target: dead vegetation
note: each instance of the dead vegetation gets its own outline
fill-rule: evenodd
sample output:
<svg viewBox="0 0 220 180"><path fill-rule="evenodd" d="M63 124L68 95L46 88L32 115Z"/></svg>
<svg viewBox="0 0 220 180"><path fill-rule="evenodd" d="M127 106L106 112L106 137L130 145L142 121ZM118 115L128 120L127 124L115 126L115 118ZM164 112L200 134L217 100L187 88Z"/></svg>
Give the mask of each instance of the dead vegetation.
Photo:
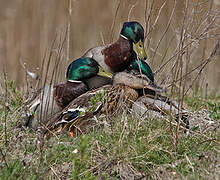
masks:
<svg viewBox="0 0 220 180"><path fill-rule="evenodd" d="M186 134L180 122L172 123L173 116L151 116L149 112L137 117L134 112L128 115L124 113L120 116L114 118L104 117L100 123L99 128L91 128L88 134L80 135L73 139L67 135L55 136L48 139L39 132L29 129L17 127L19 117L28 103L36 96L36 92L47 84L52 85L58 83L64 79L63 74L71 56L71 45L72 11L76 2L70 0L68 6L69 19L66 27L59 31L50 46L45 51L41 65L38 71L32 72L27 66L23 57L19 58L26 75L23 91L18 90L13 81L9 80L6 68L2 71L1 86L1 114L0 137L1 165L0 178L5 179L12 178L21 178L42 179L46 178L65 179L69 178L76 179L186 179L201 179L218 179L220 175L220 164L219 149L220 139L219 128L220 100L216 90L212 91L215 96L210 96L210 84L207 78L209 73L218 73L212 71L213 64L220 65L215 62L219 59L220 49L220 23L219 19L220 13L218 6L214 1L194 1L186 0L180 4L177 0L171 1L162 1L157 4L153 1L137 1L133 4L130 3L126 18L132 20L135 9L144 4L141 9L144 13L141 23L145 26L146 46L148 54L148 61L154 70L157 82L168 89L166 96L176 100L180 109L185 107L191 110L193 118L199 118L196 125ZM121 1L117 1L109 35L111 42L117 29L119 14L125 4ZM42 112L39 120L39 124L49 116L48 111L54 106L48 104L50 95L48 90L47 97L42 104ZM108 38L103 34L103 43ZM177 11L181 5L181 11ZM176 16L177 12L181 14ZM164 24L160 21L167 22Z"/></svg>

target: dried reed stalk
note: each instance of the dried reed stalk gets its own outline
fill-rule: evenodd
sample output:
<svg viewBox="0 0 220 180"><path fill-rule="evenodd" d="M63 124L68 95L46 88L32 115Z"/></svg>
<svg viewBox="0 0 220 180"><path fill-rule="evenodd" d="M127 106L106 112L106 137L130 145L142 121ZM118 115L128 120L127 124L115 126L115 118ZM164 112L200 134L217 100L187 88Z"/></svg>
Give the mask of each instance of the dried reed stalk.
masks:
<svg viewBox="0 0 220 180"><path fill-rule="evenodd" d="M110 42L114 41L113 40L113 34L115 26L115 23L118 13L121 2L121 0L118 0L118 2L115 13L113 21L111 28L110 35Z"/></svg>
<svg viewBox="0 0 220 180"><path fill-rule="evenodd" d="M4 133L5 141L5 145L6 147L8 143L7 138L7 122L8 106L8 87L7 76L6 71L4 66L3 70L4 78L5 91L4 106Z"/></svg>

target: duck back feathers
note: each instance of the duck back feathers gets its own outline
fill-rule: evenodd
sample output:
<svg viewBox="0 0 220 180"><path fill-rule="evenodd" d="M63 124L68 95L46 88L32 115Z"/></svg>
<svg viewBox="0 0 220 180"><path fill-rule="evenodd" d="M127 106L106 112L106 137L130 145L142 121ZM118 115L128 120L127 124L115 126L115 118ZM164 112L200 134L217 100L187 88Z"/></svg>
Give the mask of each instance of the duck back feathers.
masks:
<svg viewBox="0 0 220 180"><path fill-rule="evenodd" d="M62 109L68 105L71 101L79 96L84 93L88 91L88 89L84 82L71 82L67 81L66 83L59 84L55 86L54 95L55 100L58 106Z"/></svg>

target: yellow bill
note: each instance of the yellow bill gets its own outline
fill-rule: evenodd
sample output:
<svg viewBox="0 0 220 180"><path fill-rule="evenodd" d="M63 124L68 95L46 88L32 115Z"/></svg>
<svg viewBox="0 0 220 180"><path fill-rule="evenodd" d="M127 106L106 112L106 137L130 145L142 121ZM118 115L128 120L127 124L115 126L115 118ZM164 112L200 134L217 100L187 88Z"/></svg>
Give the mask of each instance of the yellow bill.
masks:
<svg viewBox="0 0 220 180"><path fill-rule="evenodd" d="M147 58L147 56L144 48L144 44L141 40L135 44L136 52L137 53L139 58L143 60L146 60Z"/></svg>
<svg viewBox="0 0 220 180"><path fill-rule="evenodd" d="M100 66L99 67L99 71L97 75L104 77L112 78L113 74L106 71Z"/></svg>

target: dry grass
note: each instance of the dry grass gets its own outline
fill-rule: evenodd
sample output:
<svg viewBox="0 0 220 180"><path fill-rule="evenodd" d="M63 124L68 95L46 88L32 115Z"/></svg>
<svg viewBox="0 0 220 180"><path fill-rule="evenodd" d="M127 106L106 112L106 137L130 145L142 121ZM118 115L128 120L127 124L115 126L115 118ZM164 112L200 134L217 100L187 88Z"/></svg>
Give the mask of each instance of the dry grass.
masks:
<svg viewBox="0 0 220 180"><path fill-rule="evenodd" d="M167 75L173 67L180 50L183 54L183 63L192 68L200 64L203 60L207 58L214 47L215 41L219 36L219 5L214 1L199 0L194 2L186 1L182 2L169 0L154 1L139 0L134 2L129 0L121 1L106 1L101 3L98 1L91 2L87 0L83 1L69 1L63 2L56 0L52 2L22 0L22 1L15 0L11 3L7 1L1 3L2 10L0 15L2 26L0 33L1 37L0 46L2 50L0 57L0 62L5 65L10 79L14 79L16 84L22 87L25 85L25 72L21 67L19 60L20 56L31 72L40 72L37 68L41 68L45 51L53 40L56 34L62 31L62 27L68 27L66 53L66 59L63 65L65 69L70 62L80 56L87 49L102 44L104 39L105 44L117 39L122 23L128 20L137 20L145 26L146 34L146 44L145 44L152 67L155 72L162 68L163 73L158 74L158 80ZM220 65L217 61L213 61L204 70L205 77L200 77L200 83L197 83L197 88L208 83L207 90L216 93L219 88L219 83L218 68ZM165 62L171 64L164 67ZM90 11L84 11L89 7ZM65 73L61 72L63 78ZM16 67L16 72L13 68Z"/></svg>
<svg viewBox="0 0 220 180"><path fill-rule="evenodd" d="M47 35L42 29L43 37L37 30L41 29L38 23L32 26L31 33L22 36L25 40L34 35L31 40L38 45L36 49L26 53L30 50L25 48L23 40L19 39L21 49L14 54L8 51L7 48L14 49L14 39L10 39L13 32L5 29L1 33L6 33L5 40L6 44L2 43L5 48L5 53L2 59L8 60L7 69L3 70L1 81L1 112L0 139L1 165L0 178L4 179L13 178L28 178L37 179L42 178L71 179L142 179L177 179L192 178L217 179L220 175L219 163L220 165L219 148L220 137L219 130L219 113L220 109L219 96L209 97L210 89L214 94L218 91L212 87L219 87L219 78L215 71L220 64L216 61L220 54L219 18L220 12L217 4L213 1L196 1L185 0L183 4L178 1L158 1L157 5L154 1L120 1L108 2L105 8L100 2L98 6L99 12L104 15L104 19L97 18L96 9L97 2L80 2L71 0L64 4L60 1L52 4L45 2L44 8L51 6L49 10L53 15L42 21L48 34L54 27L47 21L59 23L64 18L66 21L55 37L50 46L46 45L49 41L44 40ZM156 79L159 84L167 87L167 96L177 100L180 109L187 104L189 108L198 111L205 108L209 112L208 116L216 119L214 127L205 131L198 129L192 129L187 137L178 120L176 124L171 123L172 117L153 118L148 116L139 117L124 114L115 118L105 118L108 126L91 130L87 135L80 135L73 139L65 135L48 139L39 132L34 132L29 129L20 129L15 125L20 121L19 117L28 102L34 97L35 93L47 83L53 85L65 79L65 70L72 57L80 56L86 48L107 42L111 42L118 33L121 23L127 20L138 19L145 27L146 41L145 45L149 56L148 61L155 72ZM15 83L9 80L22 71L11 73L11 59L20 59L17 65L22 67L25 74L21 79L17 78L17 83L23 86L21 91L17 89ZM24 6L18 4L20 9L27 10L31 7L39 6L38 2L24 2ZM46 108L42 112L39 121L43 121L49 114L47 113L50 99L45 99ZM22 12L12 23L8 18L8 28L19 26L16 19L22 17ZM41 17L36 18L37 9L30 16L33 22L40 22ZM106 16L106 7L114 9L110 15ZM29 27L22 22L24 32L29 32ZM102 25L110 30L105 31L97 29ZM91 7L91 11L80 11L87 6ZM32 64L41 67L37 70L30 67ZM58 6L61 10L62 14L56 14ZM21 29L13 37L21 36ZM33 61L26 65L27 57ZM24 12L27 17L30 12ZM5 6L12 6L5 2Z"/></svg>

